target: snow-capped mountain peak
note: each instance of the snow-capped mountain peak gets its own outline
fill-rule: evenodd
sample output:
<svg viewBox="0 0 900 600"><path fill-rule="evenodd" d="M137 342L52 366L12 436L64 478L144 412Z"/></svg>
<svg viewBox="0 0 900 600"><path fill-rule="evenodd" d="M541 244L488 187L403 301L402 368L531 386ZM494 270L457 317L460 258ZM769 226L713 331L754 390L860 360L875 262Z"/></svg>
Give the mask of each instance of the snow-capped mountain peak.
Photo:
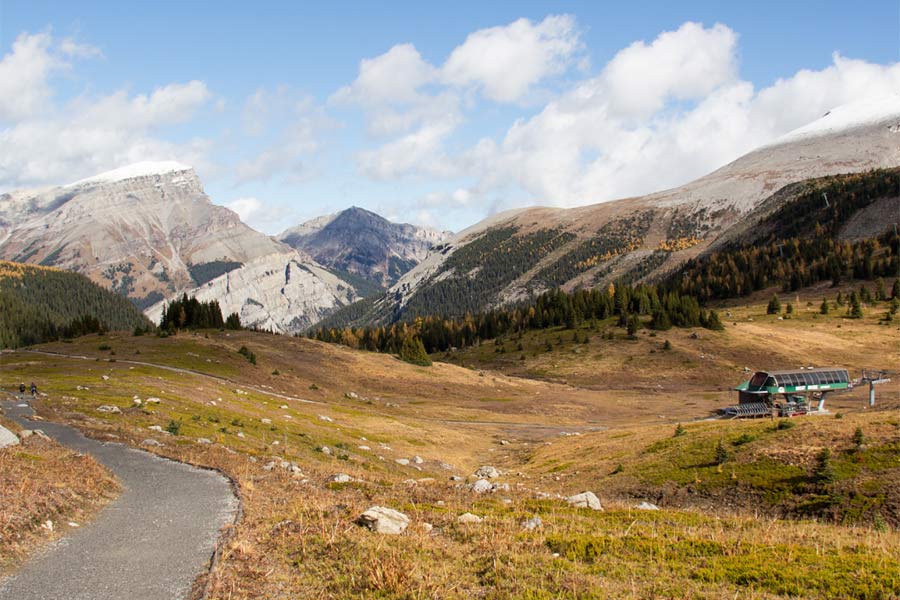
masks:
<svg viewBox="0 0 900 600"><path fill-rule="evenodd" d="M175 161L142 161L105 172L75 182L66 187L72 187L86 184L103 183L111 183L134 178L188 171L193 171L191 166Z"/></svg>
<svg viewBox="0 0 900 600"><path fill-rule="evenodd" d="M862 127L872 126L884 123L900 134L900 91L894 93L867 98L859 101L838 106L827 112L820 118L788 133L776 140L772 145L798 141L823 136L830 135Z"/></svg>

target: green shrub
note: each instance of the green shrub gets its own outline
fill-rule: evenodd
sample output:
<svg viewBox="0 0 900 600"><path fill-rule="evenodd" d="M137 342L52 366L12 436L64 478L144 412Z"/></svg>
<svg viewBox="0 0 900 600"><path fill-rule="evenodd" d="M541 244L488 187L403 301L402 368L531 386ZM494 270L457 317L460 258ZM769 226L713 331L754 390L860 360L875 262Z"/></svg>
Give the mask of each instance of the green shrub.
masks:
<svg viewBox="0 0 900 600"><path fill-rule="evenodd" d="M171 420L166 427L165 430L172 435L176 436L180 434L181 423L175 420Z"/></svg>

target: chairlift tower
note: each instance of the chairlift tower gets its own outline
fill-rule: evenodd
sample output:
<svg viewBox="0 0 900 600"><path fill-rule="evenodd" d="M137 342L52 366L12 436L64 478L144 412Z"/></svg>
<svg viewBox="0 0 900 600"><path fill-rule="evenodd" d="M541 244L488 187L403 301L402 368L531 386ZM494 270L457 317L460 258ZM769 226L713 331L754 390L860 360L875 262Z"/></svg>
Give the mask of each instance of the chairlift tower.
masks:
<svg viewBox="0 0 900 600"><path fill-rule="evenodd" d="M875 385L891 382L891 379L885 376L889 373L883 370L863 369L862 372L862 376L859 381L861 383L868 383L869 387L869 392L868 407L874 407L875 403Z"/></svg>

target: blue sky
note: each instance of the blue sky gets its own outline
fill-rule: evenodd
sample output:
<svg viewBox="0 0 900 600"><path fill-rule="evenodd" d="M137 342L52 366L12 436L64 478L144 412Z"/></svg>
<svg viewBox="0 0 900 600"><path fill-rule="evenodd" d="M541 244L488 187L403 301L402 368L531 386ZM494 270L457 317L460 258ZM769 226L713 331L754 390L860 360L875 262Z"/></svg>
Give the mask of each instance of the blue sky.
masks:
<svg viewBox="0 0 900 600"><path fill-rule="evenodd" d="M534 204L572 206L614 199L684 183L819 116L832 107L872 95L900 91L900 3L782 2L731 3L471 2L189 3L53 2L0 0L0 190L63 183L138 160L174 159L196 166L213 201L233 207L252 225L271 234L306 219L357 204L393 219L458 230L496 211Z"/></svg>

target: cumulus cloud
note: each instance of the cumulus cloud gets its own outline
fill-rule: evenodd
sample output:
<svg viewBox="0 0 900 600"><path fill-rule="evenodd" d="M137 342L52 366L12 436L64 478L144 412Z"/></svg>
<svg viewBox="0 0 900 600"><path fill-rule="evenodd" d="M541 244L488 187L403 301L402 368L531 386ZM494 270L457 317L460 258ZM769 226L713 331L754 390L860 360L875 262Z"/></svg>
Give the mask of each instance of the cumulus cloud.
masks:
<svg viewBox="0 0 900 600"><path fill-rule="evenodd" d="M62 104L53 101L51 78L54 72L72 68L71 60L100 56L99 49L67 39L57 41L48 33L32 34L22 33L0 63L0 186L6 187L67 182L140 160L176 159L196 165L204 164L208 143L200 139L178 144L167 141L156 133L162 128L190 120L212 96L203 82L193 81L162 86L148 94L132 94L124 91L98 96L82 95Z"/></svg>
<svg viewBox="0 0 900 600"><path fill-rule="evenodd" d="M367 106L397 103L414 103L421 99L419 88L433 81L437 72L435 68L424 60L413 45L407 43L393 46L389 51L375 58L363 59L360 63L358 75L354 83L339 90L334 96L334 100L338 102L356 103Z"/></svg>
<svg viewBox="0 0 900 600"><path fill-rule="evenodd" d="M677 30L661 33L652 43L637 42L619 52L597 76L583 81L549 103L535 116L515 122L501 140L482 139L459 158L466 172L475 174L482 194L516 184L534 201L562 206L600 202L676 186L703 175L749 151L823 115L831 107L900 89L900 64L878 65L834 55L832 64L820 71L804 70L760 90L737 76L737 35L722 24L707 28L688 22Z"/></svg>
<svg viewBox="0 0 900 600"><path fill-rule="evenodd" d="M464 43L454 49L441 70L441 77L444 82L458 86L476 86L489 98L498 102L513 102L521 100L533 86L548 76L560 74L569 67L572 57L580 47L579 36L574 18L568 15L549 16L536 25L523 17L508 25L480 30L469 35Z"/></svg>
<svg viewBox="0 0 900 600"><path fill-rule="evenodd" d="M263 203L258 199L254 197L240 197L226 204L226 207L238 214L242 221L246 222L261 212L264 207Z"/></svg>
<svg viewBox="0 0 900 600"><path fill-rule="evenodd" d="M507 25L476 31L452 51L443 66L437 67L427 62L412 44L398 44L382 55L361 61L357 77L352 84L340 89L331 98L332 104L360 106L366 114L368 133L375 138L392 138L375 148L358 153L357 158L361 172L374 179L382 180L422 174L440 177L455 176L459 170L444 149L445 142L465 123L464 96L471 96L471 91L498 102L516 102L524 100L540 82L569 68L581 46L574 17L549 16L539 23L519 19ZM470 97L467 107L474 108Z"/></svg>

